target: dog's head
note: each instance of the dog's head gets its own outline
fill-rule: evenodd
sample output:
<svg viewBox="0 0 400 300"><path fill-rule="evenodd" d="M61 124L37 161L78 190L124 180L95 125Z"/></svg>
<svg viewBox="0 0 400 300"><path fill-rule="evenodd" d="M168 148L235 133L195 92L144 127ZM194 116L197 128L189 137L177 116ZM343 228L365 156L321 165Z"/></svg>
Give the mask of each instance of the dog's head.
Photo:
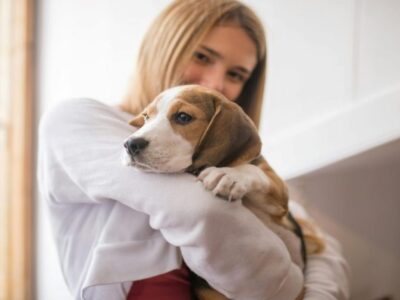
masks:
<svg viewBox="0 0 400 300"><path fill-rule="evenodd" d="M129 123L138 129L125 141L124 159L125 163L147 171L169 173L187 171L196 172L208 166L232 166L252 160L260 154L261 144L256 128L250 119L238 105L228 100L220 93L198 85L188 85L171 88L165 91L155 98L153 102L139 115Z"/></svg>

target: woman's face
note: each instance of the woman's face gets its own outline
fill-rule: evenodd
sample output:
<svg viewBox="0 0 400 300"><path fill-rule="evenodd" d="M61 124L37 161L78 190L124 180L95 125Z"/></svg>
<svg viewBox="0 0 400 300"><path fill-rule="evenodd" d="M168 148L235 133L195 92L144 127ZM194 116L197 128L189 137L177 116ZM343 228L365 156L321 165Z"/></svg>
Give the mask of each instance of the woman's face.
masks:
<svg viewBox="0 0 400 300"><path fill-rule="evenodd" d="M239 96L245 84L255 67L257 62L257 52L255 44L241 27L234 25L221 25L213 28L206 36L194 53L190 61L184 70L183 79L183 84L198 84L218 91L224 95L230 100L235 101Z"/></svg>

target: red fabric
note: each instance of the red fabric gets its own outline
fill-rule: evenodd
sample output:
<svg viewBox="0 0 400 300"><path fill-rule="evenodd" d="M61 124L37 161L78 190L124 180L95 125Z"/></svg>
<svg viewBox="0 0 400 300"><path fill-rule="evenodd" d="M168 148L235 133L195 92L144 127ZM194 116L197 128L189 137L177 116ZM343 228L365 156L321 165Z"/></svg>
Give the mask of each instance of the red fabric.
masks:
<svg viewBox="0 0 400 300"><path fill-rule="evenodd" d="M189 270L184 263L181 268L170 272L153 277L137 281L134 282L127 297L127 300L191 300L191 290L189 278Z"/></svg>

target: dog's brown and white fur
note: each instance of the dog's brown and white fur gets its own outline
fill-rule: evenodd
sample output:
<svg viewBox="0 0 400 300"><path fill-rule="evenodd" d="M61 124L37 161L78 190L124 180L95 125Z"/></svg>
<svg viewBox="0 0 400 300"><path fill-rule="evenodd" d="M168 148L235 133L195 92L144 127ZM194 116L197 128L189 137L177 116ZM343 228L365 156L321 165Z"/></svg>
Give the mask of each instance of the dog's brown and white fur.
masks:
<svg viewBox="0 0 400 300"><path fill-rule="evenodd" d="M172 88L162 93L139 115L129 123L138 129L126 140L123 155L124 163L145 171L166 173L189 172L197 175L207 189L219 196L230 201L242 199L244 205L251 211L283 240L288 249L293 261L303 268L299 239L293 232L293 227L287 218L288 210L288 195L286 186L260 154L261 142L256 128L251 120L240 107L217 92L197 85L186 85ZM303 225L308 253L320 252L323 246L322 240L316 236L311 224L298 220ZM196 289L196 294L199 299L227 299L209 287L202 286Z"/></svg>

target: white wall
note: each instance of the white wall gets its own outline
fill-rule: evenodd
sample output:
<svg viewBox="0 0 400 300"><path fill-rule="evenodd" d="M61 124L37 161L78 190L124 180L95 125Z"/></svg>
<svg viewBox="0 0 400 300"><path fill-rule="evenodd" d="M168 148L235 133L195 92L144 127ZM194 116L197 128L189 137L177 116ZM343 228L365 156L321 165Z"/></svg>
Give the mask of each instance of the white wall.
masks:
<svg viewBox="0 0 400 300"><path fill-rule="evenodd" d="M264 152L273 164L285 178L292 178L400 137L400 123L397 118L400 111L400 57L397 53L400 49L400 1L394 0L376 1L372 0L306 1L284 0L286 1L267 1L263 15L268 22L269 34L270 66L266 101L263 114L264 120L261 130L265 144Z"/></svg>
<svg viewBox="0 0 400 300"><path fill-rule="evenodd" d="M266 1L248 0L250 4L264 20L268 33L269 68L266 100L263 113L262 133L266 147L264 151L279 173L286 178L300 178L304 174L378 145L400 137L400 122L396 123L400 105L400 18L400 1L392 0L375 1L371 0L270 0ZM113 104L118 103L123 96L133 67L140 40L150 22L170 0L133 1L127 0L42 0L38 2L38 84L39 114L51 105L60 100L73 97L91 97ZM38 197L36 298L42 300L69 299L58 265L45 208ZM320 196L331 188L327 179L319 193L309 193L305 187L299 189L303 198ZM367 281L362 275L354 285L356 296ZM315 202L321 215L330 210L330 204ZM340 220L334 213L330 228L335 228ZM357 197L363 197L358 191L362 184L357 183L353 194ZM352 232L344 229L342 237ZM304 182L319 182L313 179ZM364 247L359 243L357 249Z"/></svg>

